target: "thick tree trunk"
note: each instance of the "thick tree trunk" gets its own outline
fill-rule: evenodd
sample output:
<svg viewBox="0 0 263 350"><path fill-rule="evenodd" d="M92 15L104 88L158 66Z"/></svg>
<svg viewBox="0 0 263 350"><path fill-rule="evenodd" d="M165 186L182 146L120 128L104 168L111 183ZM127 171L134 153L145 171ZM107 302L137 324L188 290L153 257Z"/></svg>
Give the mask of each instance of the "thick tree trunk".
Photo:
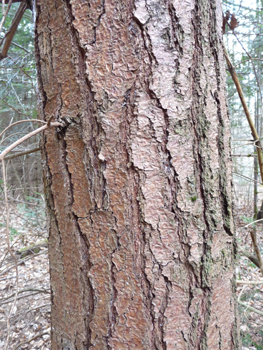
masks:
<svg viewBox="0 0 263 350"><path fill-rule="evenodd" d="M52 293L52 349L116 349L168 349L239 349L235 297L233 235L231 204L229 132L225 94L225 72L222 48L222 12L219 0L36 0L36 51L39 73L40 113L45 121L62 121L64 127L46 130L43 141L43 153L47 201L50 220L50 235L49 239Z"/></svg>

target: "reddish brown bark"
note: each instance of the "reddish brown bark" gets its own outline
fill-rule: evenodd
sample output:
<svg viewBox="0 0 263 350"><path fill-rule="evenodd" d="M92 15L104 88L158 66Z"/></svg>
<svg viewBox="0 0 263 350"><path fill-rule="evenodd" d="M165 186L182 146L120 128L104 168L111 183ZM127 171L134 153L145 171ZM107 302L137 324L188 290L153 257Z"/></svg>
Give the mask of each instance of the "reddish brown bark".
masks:
<svg viewBox="0 0 263 350"><path fill-rule="evenodd" d="M61 129L46 131L43 141L47 201L50 218L50 255L52 294L52 349L159 349L239 349L235 297L232 214L231 210L229 132L225 94L224 61L221 43L222 37L222 12L219 1L107 0L86 1L72 0L36 0L36 49L39 76L40 112L44 120L60 121L65 124Z"/></svg>

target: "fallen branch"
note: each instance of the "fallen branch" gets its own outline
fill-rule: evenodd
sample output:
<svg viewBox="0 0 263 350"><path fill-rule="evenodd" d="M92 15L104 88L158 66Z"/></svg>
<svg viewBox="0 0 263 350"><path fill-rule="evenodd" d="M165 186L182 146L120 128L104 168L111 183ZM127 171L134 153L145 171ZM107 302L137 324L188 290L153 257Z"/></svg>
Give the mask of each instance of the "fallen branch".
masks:
<svg viewBox="0 0 263 350"><path fill-rule="evenodd" d="M238 300L237 300L239 304L245 307L247 307L245 308L251 311L254 312L263 316L263 312L259 310L254 308L243 302L241 302L241 296L246 286L243 286L243 287L238 297Z"/></svg>
<svg viewBox="0 0 263 350"><path fill-rule="evenodd" d="M29 297L30 296L34 296L40 293L41 292L34 292L36 293L32 293L25 295L17 297L17 301L18 300ZM13 300L9 300L1 302L0 305L8 304L14 302L15 299L11 299Z"/></svg>
<svg viewBox="0 0 263 350"><path fill-rule="evenodd" d="M245 309L247 309L260 315L263 316L263 312L259 310L252 307L245 303L240 301L239 299L238 302L238 303L243 306L247 308Z"/></svg>
<svg viewBox="0 0 263 350"><path fill-rule="evenodd" d="M250 281L240 280L236 280L236 283L239 284L249 284L254 285L263 284L263 280L261 281Z"/></svg>
<svg viewBox="0 0 263 350"><path fill-rule="evenodd" d="M48 249L47 249L37 254L32 255L25 259L21 259L21 261L18 261L18 265L23 264L27 261L40 255L48 252ZM0 272L0 276L5 274L9 271L15 267L15 265L12 265L7 268L1 271Z"/></svg>
<svg viewBox="0 0 263 350"><path fill-rule="evenodd" d="M10 318L15 318L21 316L21 315L25 315L30 312L36 311L36 310L49 306L47 307L51 307L51 303L46 303L48 304L43 304L39 306L32 309L27 310L23 312L18 313L20 314L15 314ZM12 322L14 322L13 320Z"/></svg>
<svg viewBox="0 0 263 350"><path fill-rule="evenodd" d="M243 228L247 228L252 225L259 222L263 221L263 219L259 219L257 220L256 220L242 227Z"/></svg>
<svg viewBox="0 0 263 350"><path fill-rule="evenodd" d="M28 289L19 290L17 294L19 294L27 292L40 292L38 293L42 292L45 293L50 294L50 291L49 291L45 289L41 289L27 288ZM16 294L17 293L14 293L6 297L2 298L0 298L0 303L1 305L1 301L5 301L15 296Z"/></svg>
<svg viewBox="0 0 263 350"><path fill-rule="evenodd" d="M258 267L260 267L259 264L257 257L256 257L245 250L239 246L238 247L239 251L240 249L241 254L245 256L251 261Z"/></svg>
<svg viewBox="0 0 263 350"><path fill-rule="evenodd" d="M47 248L48 246L48 242L47 240L43 240L45 241L38 242L29 246L23 248L17 251L16 250L16 254L20 256L21 259L23 259L28 256L34 254L36 254L40 252L41 248Z"/></svg>
<svg viewBox="0 0 263 350"><path fill-rule="evenodd" d="M19 343L14 349L14 350L18 350L22 345L27 344L36 339L43 336L44 335L50 335L50 333L48 332L44 332L39 334L38 335L33 337L26 341Z"/></svg>

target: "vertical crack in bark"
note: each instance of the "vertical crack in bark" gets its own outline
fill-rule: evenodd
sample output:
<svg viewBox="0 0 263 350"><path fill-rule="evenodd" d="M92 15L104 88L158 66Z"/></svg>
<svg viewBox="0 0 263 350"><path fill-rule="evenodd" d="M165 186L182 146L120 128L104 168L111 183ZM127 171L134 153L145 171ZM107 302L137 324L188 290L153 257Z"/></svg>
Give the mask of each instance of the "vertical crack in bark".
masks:
<svg viewBox="0 0 263 350"><path fill-rule="evenodd" d="M97 207L101 207L107 210L109 206L106 188L107 186L105 176L104 177L105 163L98 158L100 152L98 143L99 135L101 139L105 137L105 133L98 118L95 117L96 112L94 111L99 107L96 102L95 95L92 89L92 84L85 71L87 49L82 46L79 34L73 25L74 18L71 5L70 0L65 0L68 8L68 16L70 16L71 20L69 25L73 41L78 51L80 64L79 65L79 72L82 78L81 81L85 81L86 85L83 89L84 92L86 86L86 89L87 112L89 117L90 139L85 141L87 148L87 152L92 150L93 155L89 157L94 163L87 167L87 174L91 174L94 170L94 179L98 176L101 178L101 188L102 198L97 199L98 195L95 193L96 187L92 185L92 181L90 177L90 187L93 192L93 198L97 203L98 199L101 204L96 203ZM105 0L102 0L102 11L97 20L97 25L94 29L94 37L96 37L96 31L100 23L102 17L105 13ZM87 130L86 129L84 116L81 116L83 127L83 136ZM98 174L98 169L100 169L100 174ZM94 39L93 45L96 40Z"/></svg>
<svg viewBox="0 0 263 350"><path fill-rule="evenodd" d="M219 180L221 191L220 190L221 200L221 204L222 218L224 223L224 227L225 231L228 235L233 236L233 227L231 227L231 206L229 197L227 193L227 178L226 163L227 165L226 159L224 141L224 132L225 128L221 113L221 103L218 97L217 92L215 92L214 97L217 104L218 114L219 125L218 129L219 137L218 141L219 157L220 164L221 170L219 176Z"/></svg>
<svg viewBox="0 0 263 350"><path fill-rule="evenodd" d="M172 2L169 1L168 5L168 9L170 17L172 30L172 36L174 47L179 53L178 62L181 57L182 57L183 53L184 29L183 31L183 29L179 22L179 18L176 13L176 10ZM175 67L178 68L178 67L179 66Z"/></svg>
<svg viewBox="0 0 263 350"><path fill-rule="evenodd" d="M99 16L98 17L96 26L94 28L94 36L92 44L94 44L96 41L96 32L98 27L99 27L102 16L105 14L105 0L102 0L102 10Z"/></svg>
<svg viewBox="0 0 263 350"><path fill-rule="evenodd" d="M210 42L211 51L214 58L214 66L216 74L217 88L215 92L213 97L216 102L217 106L217 114L219 123L218 128L218 141L219 159L221 171L220 170L219 176L221 204L222 218L224 222L224 228L227 234L231 236L233 235L233 228L231 224L231 205L229 196L227 192L227 171L226 167L227 161L226 162L225 143L224 141L225 137L225 123L221 112L223 107L218 94L222 92L223 87L221 86L220 75L220 64L217 50L215 48L215 42L217 43L217 47L223 46L220 44L216 29L216 18L212 18L210 22L211 29L209 38ZM211 12L214 5L212 0L210 4Z"/></svg>
<svg viewBox="0 0 263 350"><path fill-rule="evenodd" d="M193 151L196 157L196 174L199 178L199 187L203 202L204 208L203 218L205 223L206 229L203 233L203 255L201 259L201 278L202 288L205 296L204 301L204 318L202 328L199 328L200 340L202 349L207 349L207 326L209 321L211 310L211 304L210 300L212 296L212 292L211 285L213 276L210 271L212 262L211 248L213 239L213 235L216 227L216 223L214 219L214 212L211 200L212 195L210 182L213 177L212 171L210 165L210 150L206 133L210 124L205 114L204 108L206 104L205 96L208 92L206 83L205 92L201 86L201 69L203 65L202 59L204 54L202 44L201 35L200 20L201 14L199 14L199 4L196 0L194 16L192 21L194 36L194 63L192 71L193 76L192 80L194 83L192 90L193 101L191 111L191 117L195 138L195 142L196 151Z"/></svg>
<svg viewBox="0 0 263 350"><path fill-rule="evenodd" d="M46 93L44 89L42 78L43 74L41 64L41 59L40 48L41 44L39 42L39 32L38 34L36 29L35 31L35 54L36 60L37 74L39 89L39 94L40 94L42 98L41 98L43 106L42 110L41 108L42 116L43 120L46 120L44 114L47 101L47 97ZM36 22L39 15L39 14L41 11L41 7L36 5L37 9L36 13L37 15Z"/></svg>
<svg viewBox="0 0 263 350"><path fill-rule="evenodd" d="M163 275L166 286L166 290L165 295L162 306L160 310L160 316L158 319L158 325L161 331L162 338L161 338L163 350L167 350L167 345L164 339L165 337L165 333L164 329L165 323L165 312L168 306L169 298L170 291L172 290L172 284L168 279L167 277L162 274Z"/></svg>
<svg viewBox="0 0 263 350"><path fill-rule="evenodd" d="M133 15L133 19L134 21L137 25L141 33L141 36L143 40L145 50L147 51L151 64L154 65L152 64L158 65L158 61L154 54L152 47L151 38L149 34L148 33L147 29L140 21L135 15Z"/></svg>
<svg viewBox="0 0 263 350"><path fill-rule="evenodd" d="M154 347L153 350L157 350L160 348L158 347L159 339L157 338L156 329L156 322L154 308L153 304L154 296L153 286L148 278L147 274L145 270L146 266L146 262L145 255L143 257L143 261L144 265L142 266L141 267L143 275L146 285L146 292L145 294L146 306L149 310L152 322L153 328L152 335L153 333L153 343ZM145 228L141 230L142 234L143 244L142 251L145 252L146 245L148 248L150 252L151 250L149 243L146 238ZM154 258L154 254L151 252L153 258L156 264L156 259ZM140 204L138 201L138 208L140 211ZM148 225L146 224L148 223L144 222L144 226ZM163 350L166 350L166 348L163 348Z"/></svg>
<svg viewBox="0 0 263 350"><path fill-rule="evenodd" d="M89 277L88 276L88 272L91 268L93 264L92 264L90 256L90 246L86 234L83 232L79 223L79 219L82 219L73 211L74 197L74 182L67 160L67 155L71 150L67 144L67 128L64 132L64 145L63 149L65 150L64 164L69 178L70 193L71 201L71 206L72 218L74 219L76 230L78 231L74 233L80 238L80 245L82 240L85 245L85 252L86 253L82 252L82 258L83 262L78 267L80 271L80 278L85 280L83 284L82 295L83 309L87 311L87 315L85 315L84 319L86 326L87 338L86 336L87 341L86 346L91 346L91 331L90 324L94 311L94 296L95 294ZM71 128L78 128L80 127L74 122L67 127ZM84 272L82 265L83 263L86 270ZM88 302L88 311L86 308L87 300ZM79 246L79 251L83 247ZM88 287L88 291L86 290L86 286Z"/></svg>

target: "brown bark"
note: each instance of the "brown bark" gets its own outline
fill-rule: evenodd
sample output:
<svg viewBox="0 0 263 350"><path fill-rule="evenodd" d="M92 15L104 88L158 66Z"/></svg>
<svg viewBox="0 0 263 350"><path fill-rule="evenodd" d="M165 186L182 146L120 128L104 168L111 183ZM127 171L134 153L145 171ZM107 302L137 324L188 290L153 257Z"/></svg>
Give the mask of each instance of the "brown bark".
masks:
<svg viewBox="0 0 263 350"><path fill-rule="evenodd" d="M231 205L229 131L225 94L224 61L222 46L222 12L219 0L178 1L166 0L96 0L92 1L66 0L36 0L36 52L38 64L40 98L40 114L45 121L58 121L64 123L62 128L46 130L43 141L47 203L50 217L50 235L49 240L52 293L52 349L146 349L228 349L239 349L235 298L233 240Z"/></svg>

